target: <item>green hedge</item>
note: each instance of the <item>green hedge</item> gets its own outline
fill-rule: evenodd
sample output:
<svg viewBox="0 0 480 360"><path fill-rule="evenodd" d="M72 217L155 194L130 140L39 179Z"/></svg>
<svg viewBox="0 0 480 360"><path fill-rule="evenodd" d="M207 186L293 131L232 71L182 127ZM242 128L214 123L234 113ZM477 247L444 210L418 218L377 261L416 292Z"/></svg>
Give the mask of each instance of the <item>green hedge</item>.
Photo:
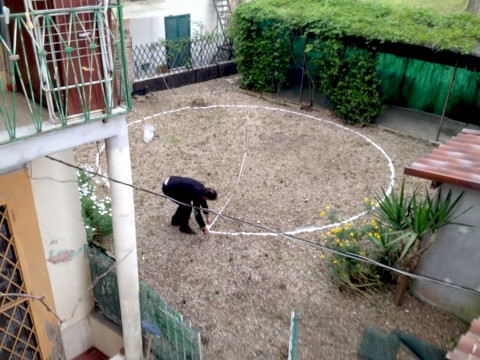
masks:
<svg viewBox="0 0 480 360"><path fill-rule="evenodd" d="M290 31L288 26L283 20L270 17L265 12L252 13L249 11L244 12L242 9L249 9L244 7L240 7L241 10L235 12L233 37L235 46L235 60L238 70L243 76L243 85L248 88L260 91L273 92L279 90L282 86L286 84L288 72L290 68L290 40L289 35Z"/></svg>
<svg viewBox="0 0 480 360"><path fill-rule="evenodd" d="M313 27L333 36L343 36L359 37L369 40L375 40L395 42L418 45L437 50L447 50L463 54L475 54L476 47L480 38L480 18L469 12L460 12L443 15L427 9L407 7L396 5L381 4L371 1L347 0L256 0L240 5L236 10L234 16L247 17L251 19L256 18L257 22L265 15L287 25L292 29L296 29Z"/></svg>
<svg viewBox="0 0 480 360"><path fill-rule="evenodd" d="M235 13L231 32L235 46L235 60L238 70L242 75L243 86L258 91L274 92L286 85L289 75L294 67L305 67L305 72L312 81L318 81L321 91L330 99L335 113L347 123L367 124L373 121L384 109L380 88L380 83L376 77L376 67L375 50L358 50L349 53L345 51L345 47L338 37L312 25L305 31L294 21L287 21L283 18L277 18L275 13L266 11L262 8L241 6ZM304 63L303 54L308 58Z"/></svg>
<svg viewBox="0 0 480 360"><path fill-rule="evenodd" d="M384 102L440 114L443 109L453 67L376 52L374 45L386 41L396 43L414 44L439 50L445 50L467 54L473 53L480 35L480 19L467 12L443 15L425 9L403 8L356 0L308 0L298 1L276 0L257 0L238 6L234 13L230 30L234 43L237 68L242 77L244 86L257 91L276 91L287 85L295 69L300 69L331 102L335 113L349 123L369 123L382 111ZM447 115L455 119L469 122L480 113L479 76L477 72L459 68L447 109ZM363 38L361 51L350 40ZM341 48L329 48L325 45L338 43ZM387 64L395 63L395 68Z"/></svg>
<svg viewBox="0 0 480 360"><path fill-rule="evenodd" d="M373 122L384 111L384 103L380 88L381 83L377 76L377 69L378 63L376 53L371 49L361 49L353 47L346 47L341 41L334 39L319 41L316 49L319 54L312 61L318 68L314 75L319 81L319 88L329 99L332 104L333 110L345 123L363 125Z"/></svg>

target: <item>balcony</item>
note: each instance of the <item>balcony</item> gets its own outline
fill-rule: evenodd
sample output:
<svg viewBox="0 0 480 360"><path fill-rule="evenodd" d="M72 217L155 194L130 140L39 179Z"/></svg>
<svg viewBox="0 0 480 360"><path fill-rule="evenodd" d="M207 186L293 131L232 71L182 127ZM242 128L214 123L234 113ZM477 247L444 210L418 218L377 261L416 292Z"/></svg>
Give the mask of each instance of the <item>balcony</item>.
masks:
<svg viewBox="0 0 480 360"><path fill-rule="evenodd" d="M46 132L56 131L88 122L103 120L131 111L131 97L128 82L128 67L125 48L125 38L121 5L115 1L99 2L106 4L97 5L97 0L78 0L74 3L81 6L74 7L50 8L52 1L46 0L24 1L20 0L4 0L3 13L0 18L0 146L39 135Z"/></svg>

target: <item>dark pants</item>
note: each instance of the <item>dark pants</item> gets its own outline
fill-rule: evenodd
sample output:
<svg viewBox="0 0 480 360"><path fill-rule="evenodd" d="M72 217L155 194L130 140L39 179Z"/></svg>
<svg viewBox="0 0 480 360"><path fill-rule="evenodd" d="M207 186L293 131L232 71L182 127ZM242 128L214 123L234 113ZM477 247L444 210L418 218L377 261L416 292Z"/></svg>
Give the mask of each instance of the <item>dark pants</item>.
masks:
<svg viewBox="0 0 480 360"><path fill-rule="evenodd" d="M181 205L179 205L176 212L175 213L172 218L172 225L176 226L179 225L181 230L182 229L188 229L189 225L188 224L189 220L192 210L192 208L187 206Z"/></svg>
<svg viewBox="0 0 480 360"><path fill-rule="evenodd" d="M189 228L189 219L192 211L192 207L179 204L177 209L171 220L171 224L175 226L180 226L180 230L185 230ZM162 190L164 194L173 199L174 202L179 203L176 201L185 202L176 198L171 194L169 192L168 186L162 185Z"/></svg>

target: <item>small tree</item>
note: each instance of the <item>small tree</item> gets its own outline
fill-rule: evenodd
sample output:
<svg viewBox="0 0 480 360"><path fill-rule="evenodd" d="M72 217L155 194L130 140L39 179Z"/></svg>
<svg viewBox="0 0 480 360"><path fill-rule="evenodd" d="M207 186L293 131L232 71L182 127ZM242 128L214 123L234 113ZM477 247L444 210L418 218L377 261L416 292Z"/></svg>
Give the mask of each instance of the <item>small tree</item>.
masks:
<svg viewBox="0 0 480 360"><path fill-rule="evenodd" d="M376 196L379 205L374 211L374 215L383 228L392 229L388 234L389 239L388 244L390 250L389 254L394 257L392 263L401 269L413 273L416 269L421 256L432 244L439 229L450 224L458 224L454 220L470 209L457 214L455 209L464 195L463 191L458 197L454 198L450 189L445 197L439 188L436 198L432 198L427 191L424 197L420 198L418 188L408 197L405 193L404 182L398 192L393 192L388 196L383 189L381 194ZM399 274L394 295L394 305L400 305L403 297L408 288L409 276Z"/></svg>

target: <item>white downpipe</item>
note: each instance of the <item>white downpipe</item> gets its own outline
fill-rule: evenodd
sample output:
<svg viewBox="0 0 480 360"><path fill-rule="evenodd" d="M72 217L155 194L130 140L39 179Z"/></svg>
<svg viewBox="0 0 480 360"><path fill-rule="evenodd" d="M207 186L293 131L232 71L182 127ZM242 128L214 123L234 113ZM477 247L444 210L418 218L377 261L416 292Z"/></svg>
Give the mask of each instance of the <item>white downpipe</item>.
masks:
<svg viewBox="0 0 480 360"><path fill-rule="evenodd" d="M110 188L112 203L112 215L115 258L117 262L117 277L120 302L125 358L129 360L138 360L143 359L141 327L139 296L139 286L134 206L133 188L111 181ZM106 139L106 150L109 174L111 178L128 184L132 183L131 163L126 120L114 120L122 123L117 136Z"/></svg>

